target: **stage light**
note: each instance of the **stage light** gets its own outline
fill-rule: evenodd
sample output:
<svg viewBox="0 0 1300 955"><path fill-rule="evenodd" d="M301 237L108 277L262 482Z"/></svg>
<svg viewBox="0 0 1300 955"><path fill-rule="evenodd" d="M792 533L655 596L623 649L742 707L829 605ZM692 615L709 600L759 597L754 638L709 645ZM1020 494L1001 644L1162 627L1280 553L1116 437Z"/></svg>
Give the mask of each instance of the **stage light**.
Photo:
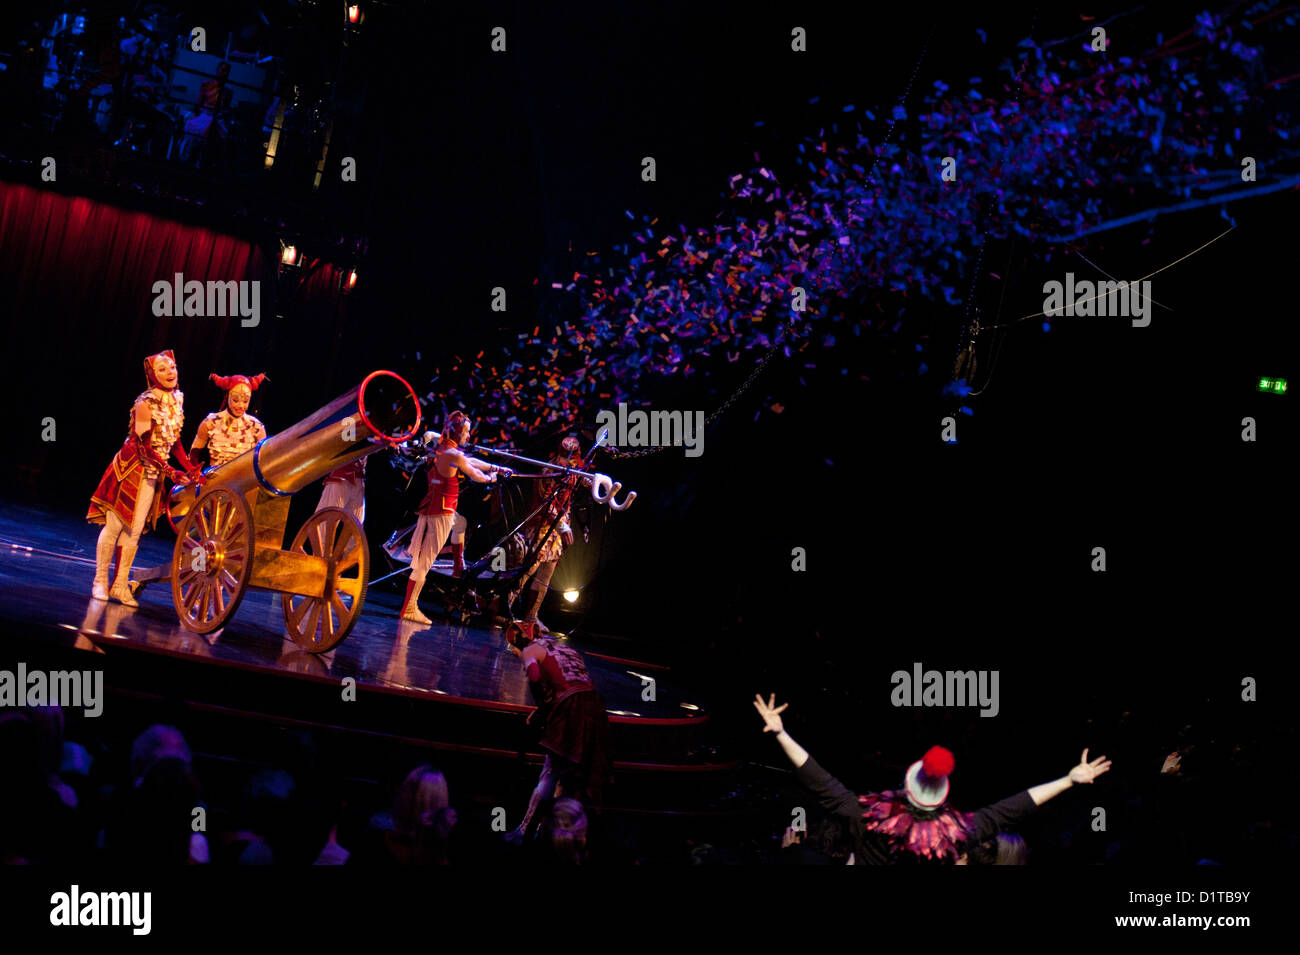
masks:
<svg viewBox="0 0 1300 955"><path fill-rule="evenodd" d="M281 242L282 249L280 261L282 265L291 266L297 265L298 251L295 246L286 244Z"/></svg>
<svg viewBox="0 0 1300 955"><path fill-rule="evenodd" d="M343 291L349 291L355 287L358 279L358 274L356 269L352 269L344 272L341 279L341 286Z"/></svg>
<svg viewBox="0 0 1300 955"><path fill-rule="evenodd" d="M1286 379L1260 378L1257 385L1257 390L1263 392L1267 392L1279 394L1284 394L1287 390L1287 383Z"/></svg>
<svg viewBox="0 0 1300 955"><path fill-rule="evenodd" d="M360 21L360 6L356 4L352 4L348 6L347 13L349 23L354 24L358 24Z"/></svg>
<svg viewBox="0 0 1300 955"><path fill-rule="evenodd" d="M570 603L577 602L579 595L579 590L567 590L563 595L565 600Z"/></svg>

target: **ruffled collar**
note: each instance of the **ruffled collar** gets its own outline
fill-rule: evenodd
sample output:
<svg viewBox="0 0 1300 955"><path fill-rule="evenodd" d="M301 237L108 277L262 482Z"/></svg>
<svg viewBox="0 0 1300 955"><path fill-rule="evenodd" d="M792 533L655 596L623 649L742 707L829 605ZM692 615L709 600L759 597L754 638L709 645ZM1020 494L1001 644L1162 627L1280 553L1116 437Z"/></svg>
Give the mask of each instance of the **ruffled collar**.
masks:
<svg viewBox="0 0 1300 955"><path fill-rule="evenodd" d="M923 859L956 861L962 850L961 844L967 840L973 817L953 809L946 804L934 810L920 810L909 802L904 791L887 791L859 796L864 828L888 837L890 854L909 853Z"/></svg>

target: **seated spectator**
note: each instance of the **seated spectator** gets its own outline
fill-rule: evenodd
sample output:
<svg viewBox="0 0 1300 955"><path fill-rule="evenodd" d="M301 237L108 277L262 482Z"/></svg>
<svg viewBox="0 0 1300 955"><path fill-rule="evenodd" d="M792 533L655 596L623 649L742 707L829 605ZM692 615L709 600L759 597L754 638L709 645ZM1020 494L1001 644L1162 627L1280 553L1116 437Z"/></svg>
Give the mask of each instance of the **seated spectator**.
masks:
<svg viewBox="0 0 1300 955"><path fill-rule="evenodd" d="M413 770L401 784L394 804L393 827L384 840L389 862L402 866L446 865L448 861L447 844L457 820L456 811L450 807L448 786L444 775L425 763Z"/></svg>
<svg viewBox="0 0 1300 955"><path fill-rule="evenodd" d="M39 707L0 714L0 862L7 864L51 864L77 862L89 848L89 841L81 830L77 796L57 777L58 755L62 747L62 714L58 707Z"/></svg>
<svg viewBox="0 0 1300 955"><path fill-rule="evenodd" d="M1028 865L1029 852L1024 839L1016 834L998 833L995 838L972 844L967 847L967 851L958 858L956 865Z"/></svg>
<svg viewBox="0 0 1300 955"><path fill-rule="evenodd" d="M199 797L199 784L190 771L188 762L178 757L168 756L153 762L135 786L121 795L106 832L107 848L113 861L119 864L165 867L206 862L206 839L198 851L192 843L192 836L203 834L191 832Z"/></svg>
<svg viewBox="0 0 1300 955"><path fill-rule="evenodd" d="M209 847L204 831L194 831L195 810L203 808L200 785L192 770L190 747L179 729L155 723L133 740L128 766L130 786L112 796L106 824L101 835L103 847L120 863L131 864L141 860L163 865L204 864L209 861Z"/></svg>
<svg viewBox="0 0 1300 955"><path fill-rule="evenodd" d="M295 809L296 782L290 774L281 770L265 770L254 773L245 787L240 817L244 826L227 836L227 848L238 865L270 865L278 861L289 863L293 855L295 827L298 821L298 814Z"/></svg>
<svg viewBox="0 0 1300 955"><path fill-rule="evenodd" d="M581 803L574 799L565 797L555 801L546 824L546 829L555 862L561 865L586 865L589 860L587 844L587 818Z"/></svg>

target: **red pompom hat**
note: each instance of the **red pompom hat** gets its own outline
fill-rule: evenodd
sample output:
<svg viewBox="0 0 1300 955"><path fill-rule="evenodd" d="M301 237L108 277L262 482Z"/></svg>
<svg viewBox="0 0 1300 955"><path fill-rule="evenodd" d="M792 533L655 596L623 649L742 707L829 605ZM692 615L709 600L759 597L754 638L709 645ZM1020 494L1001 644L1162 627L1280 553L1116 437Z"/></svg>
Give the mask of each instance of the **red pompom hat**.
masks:
<svg viewBox="0 0 1300 955"><path fill-rule="evenodd" d="M247 385L254 393L267 378L266 374L259 374L250 378L242 375L222 376L215 374L210 374L209 379L225 392L226 396L223 400L222 409L226 408L230 390L239 384Z"/></svg>
<svg viewBox="0 0 1300 955"><path fill-rule="evenodd" d="M905 788L909 801L919 808L933 809L943 805L949 795L949 786L948 777L954 769L955 761L953 754L948 750L939 746L933 746L922 759L911 765L906 773Z"/></svg>

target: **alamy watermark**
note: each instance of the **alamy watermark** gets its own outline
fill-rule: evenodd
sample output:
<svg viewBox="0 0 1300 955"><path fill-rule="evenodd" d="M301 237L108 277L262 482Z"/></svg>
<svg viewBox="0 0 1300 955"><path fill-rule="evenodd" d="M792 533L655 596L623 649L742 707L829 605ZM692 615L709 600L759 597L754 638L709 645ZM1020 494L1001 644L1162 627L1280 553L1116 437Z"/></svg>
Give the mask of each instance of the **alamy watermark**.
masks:
<svg viewBox="0 0 1300 955"><path fill-rule="evenodd" d="M1068 272L1065 283L1053 280L1043 284L1045 296L1043 313L1047 318L1063 316L1100 317L1131 317L1133 327L1145 327L1150 324L1151 282L1102 281L1094 282L1089 280L1075 281L1073 273Z"/></svg>
<svg viewBox="0 0 1300 955"><path fill-rule="evenodd" d="M154 296L152 310L155 317L240 317L242 327L256 327L260 322L260 280L206 281L192 280L186 281L182 273L175 273L173 281L159 280L152 285Z"/></svg>
<svg viewBox="0 0 1300 955"><path fill-rule="evenodd" d="M137 936L150 934L152 893L147 891L115 892L82 892L77 884L72 884L69 892L56 892L51 897L50 924L54 926L129 926Z"/></svg>
<svg viewBox="0 0 1300 955"><path fill-rule="evenodd" d="M648 411L637 409L629 411L625 402L620 402L617 411L603 410L597 414L596 428L608 427L610 431L610 443L619 448L640 447L684 447L686 457L698 457L703 454L704 434L704 411Z"/></svg>
<svg viewBox="0 0 1300 955"><path fill-rule="evenodd" d="M103 671L56 671L30 670L20 661L16 671L0 670L0 708L28 706L59 706L65 708L83 708L84 716L92 718L101 716L103 708Z"/></svg>
<svg viewBox="0 0 1300 955"><path fill-rule="evenodd" d="M979 670L953 671L923 670L922 663L916 662L911 672L899 670L891 674L891 682L894 686L891 696L891 704L896 707L957 707L980 706L980 717L995 717L999 711L999 670Z"/></svg>

